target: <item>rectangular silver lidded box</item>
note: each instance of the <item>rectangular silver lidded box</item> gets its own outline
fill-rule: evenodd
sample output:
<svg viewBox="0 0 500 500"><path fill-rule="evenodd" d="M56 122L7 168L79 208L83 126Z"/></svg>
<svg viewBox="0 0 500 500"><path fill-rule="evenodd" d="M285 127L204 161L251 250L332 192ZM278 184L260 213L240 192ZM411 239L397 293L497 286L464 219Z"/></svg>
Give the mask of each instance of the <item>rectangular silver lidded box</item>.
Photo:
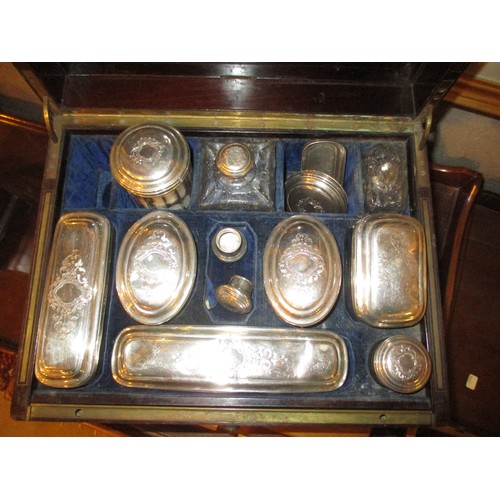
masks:
<svg viewBox="0 0 500 500"><path fill-rule="evenodd" d="M185 391L244 392L283 392L294 393L332 391L342 386L347 376L348 356L346 344L340 336L332 332L323 330L295 330L276 328L217 326L132 326L121 331L115 342L112 357L112 373L116 382L127 387Z"/></svg>
<svg viewBox="0 0 500 500"><path fill-rule="evenodd" d="M57 388L71 388L83 385L91 379L97 369L101 341L109 259L110 235L111 231L108 219L101 214L88 212L74 212L63 215L56 225L42 300L38 331L35 364L35 374L38 380L46 385Z"/></svg>
<svg viewBox="0 0 500 500"><path fill-rule="evenodd" d="M421 320L425 312L427 297L427 267L424 230L419 221L411 216L387 213L379 213L366 216L358 221L354 228L352 240L351 285L353 311L360 320L372 326L382 328L401 328L415 325Z"/></svg>

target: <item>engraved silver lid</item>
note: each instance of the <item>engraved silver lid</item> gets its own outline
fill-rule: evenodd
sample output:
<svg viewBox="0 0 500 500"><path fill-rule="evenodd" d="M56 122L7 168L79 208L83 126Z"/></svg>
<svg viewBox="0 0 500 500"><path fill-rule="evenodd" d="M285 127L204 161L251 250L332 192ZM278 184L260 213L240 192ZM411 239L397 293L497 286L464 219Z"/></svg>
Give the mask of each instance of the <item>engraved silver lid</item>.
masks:
<svg viewBox="0 0 500 500"><path fill-rule="evenodd" d="M253 154L250 148L244 144L240 143L231 143L223 146L219 151L216 158L216 165L220 172L227 177L237 179L245 176L254 166L254 161Z"/></svg>
<svg viewBox="0 0 500 500"><path fill-rule="evenodd" d="M228 284L221 285L216 290L216 297L218 302L225 308L237 314L247 314L252 310L253 306L251 295L253 289L253 285L251 281L239 275L234 275Z"/></svg>
<svg viewBox="0 0 500 500"><path fill-rule="evenodd" d="M83 385L89 381L94 374L98 365L107 290L107 279L109 259L111 227L107 218L101 214L88 212L74 212L62 215L56 226L50 256L40 314L35 365L35 374L38 380L48 386L59 388L71 388Z"/></svg>
<svg viewBox="0 0 500 500"><path fill-rule="evenodd" d="M314 170L305 170L294 174L287 179L285 183L286 202L288 210L296 212L339 213L343 213L347 212L348 204L347 195L342 187L336 179L322 172Z"/></svg>
<svg viewBox="0 0 500 500"><path fill-rule="evenodd" d="M418 219L405 215L388 213L386 214L373 214L366 216L357 222L353 230L352 243L351 282L353 310L359 319L372 326L390 328L397 328L411 326L419 322L425 313L427 293L427 271L424 230Z"/></svg>
<svg viewBox="0 0 500 500"><path fill-rule="evenodd" d="M431 373L431 359L429 354L422 344L413 338L406 335L396 335L386 339L379 344L373 353L372 366L375 377L380 384L394 391L401 393L412 393L417 392L423 388L429 380Z"/></svg>
<svg viewBox="0 0 500 500"><path fill-rule="evenodd" d="M197 390L221 392L296 393L333 391L342 386L346 379L348 368L348 353L345 341L336 333L324 330L311 330L249 327L245 326L204 326L188 325L180 326L164 325L160 326L134 326L121 330L115 342L111 359L111 367L114 380L122 386L166 390L193 391Z"/></svg>
<svg viewBox="0 0 500 500"><path fill-rule="evenodd" d="M183 135L175 128L160 124L140 124L126 129L118 137L113 145L110 156L111 172L118 183L129 192L140 197L145 197L163 194L177 187L191 171L189 147Z"/></svg>
<svg viewBox="0 0 500 500"><path fill-rule="evenodd" d="M335 238L323 222L311 216L303 215L296 215L283 220L274 228L267 241L263 257L263 279L265 291L271 306L278 316L288 323L298 326L311 326L320 322L329 314L339 295L342 277L342 267L340 254Z"/></svg>
<svg viewBox="0 0 500 500"><path fill-rule="evenodd" d="M133 319L144 324L158 324L166 322L179 313L189 298L195 282L197 266L196 246L192 235L188 227L182 219L170 212L159 210L149 213L133 224L124 237L119 250L116 268L116 288L122 306Z"/></svg>
<svg viewBox="0 0 500 500"><path fill-rule="evenodd" d="M212 248L216 256L221 260L225 262L235 262L243 257L247 250L247 241L242 232L235 228L229 227L225 227L216 232L212 240Z"/></svg>
<svg viewBox="0 0 500 500"><path fill-rule="evenodd" d="M302 151L301 164L301 170L313 170L322 172L332 177L341 185L343 185L344 179L346 160L346 148L341 144L331 140L316 140L310 142L305 145Z"/></svg>

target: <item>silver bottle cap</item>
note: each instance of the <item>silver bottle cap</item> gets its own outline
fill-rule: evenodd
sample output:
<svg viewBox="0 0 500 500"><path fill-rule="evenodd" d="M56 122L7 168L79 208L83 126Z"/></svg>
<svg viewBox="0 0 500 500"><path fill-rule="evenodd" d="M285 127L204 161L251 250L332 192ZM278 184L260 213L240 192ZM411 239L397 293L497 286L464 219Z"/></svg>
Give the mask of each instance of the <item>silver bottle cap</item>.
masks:
<svg viewBox="0 0 500 500"><path fill-rule="evenodd" d="M219 151L216 158L216 165L220 172L227 177L237 179L245 176L254 166L254 160L252 150L247 146L240 143L231 143L223 146Z"/></svg>
<svg viewBox="0 0 500 500"><path fill-rule="evenodd" d="M253 306L251 295L253 288L253 284L247 279L238 275L234 275L228 284L221 285L216 290L216 297L219 303L225 308L237 314L247 314L252 310Z"/></svg>

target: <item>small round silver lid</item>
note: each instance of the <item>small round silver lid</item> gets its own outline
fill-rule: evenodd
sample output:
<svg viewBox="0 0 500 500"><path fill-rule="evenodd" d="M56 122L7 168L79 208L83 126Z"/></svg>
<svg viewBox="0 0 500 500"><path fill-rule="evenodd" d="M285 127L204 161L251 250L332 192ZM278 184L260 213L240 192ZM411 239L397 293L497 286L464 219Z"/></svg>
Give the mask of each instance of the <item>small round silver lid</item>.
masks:
<svg viewBox="0 0 500 500"><path fill-rule="evenodd" d="M253 306L251 295L253 289L253 285L251 281L239 275L234 275L228 284L221 285L216 290L216 297L218 302L225 308L237 314L247 314L252 310Z"/></svg>
<svg viewBox="0 0 500 500"><path fill-rule="evenodd" d="M216 158L216 166L221 173L227 177L237 179L245 176L254 166L254 161L253 154L250 148L244 144L238 143L231 143L223 146L219 151Z"/></svg>
<svg viewBox="0 0 500 500"><path fill-rule="evenodd" d="M187 142L182 134L176 129L167 125L155 124L142 124L127 128L120 134L113 145L110 156L111 172L118 183L132 194L139 196L153 196L162 194L176 188L185 178L190 171L190 151Z"/></svg>
<svg viewBox="0 0 500 500"><path fill-rule="evenodd" d="M228 262L235 262L241 259L247 251L247 242L245 237L242 232L237 229L230 227L226 227L219 230L212 239L212 248L215 254L221 261Z"/></svg>
<svg viewBox="0 0 500 500"><path fill-rule="evenodd" d="M430 378L431 370L431 362L430 355L421 343L411 337L404 335L396 335L386 339L379 344L374 352L372 361L374 374L378 382L382 385L398 393L412 393L420 391L426 384Z"/></svg>
<svg viewBox="0 0 500 500"><path fill-rule="evenodd" d="M347 212L348 202L346 193L342 186L332 177L322 172L313 170L304 170L289 177L285 183L286 201L288 209L292 211L301 212L332 213L343 213Z"/></svg>

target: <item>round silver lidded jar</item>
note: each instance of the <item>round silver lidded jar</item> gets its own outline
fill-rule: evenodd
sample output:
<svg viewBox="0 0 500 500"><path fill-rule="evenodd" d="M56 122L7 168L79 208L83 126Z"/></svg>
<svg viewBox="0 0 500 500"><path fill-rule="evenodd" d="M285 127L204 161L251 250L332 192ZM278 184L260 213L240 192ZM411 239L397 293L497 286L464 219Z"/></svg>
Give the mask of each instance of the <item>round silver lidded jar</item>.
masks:
<svg viewBox="0 0 500 500"><path fill-rule="evenodd" d="M111 150L110 159L111 172L116 181L146 208L185 208L189 207L192 179L192 173L190 149L185 138L177 129L163 124L149 123L132 126L126 129L118 136Z"/></svg>
<svg viewBox="0 0 500 500"><path fill-rule="evenodd" d="M394 335L381 342L376 348L373 354L372 361L372 367L375 378L382 385L396 392L408 394L420 391L427 383L430 377L431 371L431 360L429 354L422 343L407 335Z"/></svg>

